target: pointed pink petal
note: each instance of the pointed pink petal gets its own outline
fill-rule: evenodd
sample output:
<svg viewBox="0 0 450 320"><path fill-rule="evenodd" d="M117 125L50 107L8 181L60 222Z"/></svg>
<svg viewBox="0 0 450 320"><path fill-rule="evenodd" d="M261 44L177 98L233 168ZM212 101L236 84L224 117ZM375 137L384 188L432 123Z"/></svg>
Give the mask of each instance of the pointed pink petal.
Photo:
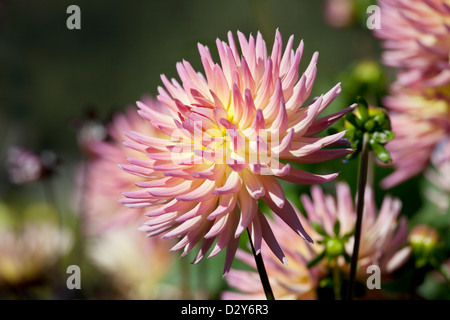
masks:
<svg viewBox="0 0 450 320"><path fill-rule="evenodd" d="M312 124L305 133L305 136L312 136L318 134L324 130L329 127L335 122L345 115L347 113L353 110L357 105L358 104L354 104L349 107L336 113L326 116L314 120Z"/></svg>
<svg viewBox="0 0 450 320"><path fill-rule="evenodd" d="M212 192L216 186L216 181L208 180L204 180L204 182L199 186L186 193L180 194L176 197L177 200L182 201L205 201L210 199L214 196Z"/></svg>
<svg viewBox="0 0 450 320"><path fill-rule="evenodd" d="M269 197L265 196L263 199L264 201L274 213L278 215L282 220L298 234L304 239L309 242L313 243L313 241L304 229L292 205L289 201L286 201L282 210L277 206L272 201Z"/></svg>
<svg viewBox="0 0 450 320"><path fill-rule="evenodd" d="M239 193L239 204L241 213L240 214L240 219L236 230L234 236L237 237L245 230L254 218L257 212L258 208L258 204L256 200L252 198L245 188L242 188Z"/></svg>
<svg viewBox="0 0 450 320"><path fill-rule="evenodd" d="M242 183L242 178L241 178L239 173L235 171L231 171L227 178L226 182L223 186L212 191L212 193L216 195L223 194L236 193L241 189Z"/></svg>
<svg viewBox="0 0 450 320"><path fill-rule="evenodd" d="M176 219L177 222L183 222L190 219L194 218L194 217L206 214L207 215L214 209L214 205L215 205L217 201L217 197L214 197L210 199L209 200L200 202L192 209L183 214Z"/></svg>
<svg viewBox="0 0 450 320"><path fill-rule="evenodd" d="M265 191L262 183L258 177L258 176L254 174L247 170L243 170L242 172L243 176L243 180L246 188L250 195L255 199L257 199L265 195Z"/></svg>
<svg viewBox="0 0 450 320"><path fill-rule="evenodd" d="M232 212L237 202L237 195L235 194L229 193L231 194L225 194L220 196L220 201L216 209L208 216L208 220L213 220L225 214Z"/></svg>
<svg viewBox="0 0 450 320"><path fill-rule="evenodd" d="M271 250L275 255L283 264L287 264L287 261L285 256L279 244L276 239L270 226L265 217L262 213L263 212L259 211L257 217L259 223L261 227L262 236L264 240Z"/></svg>
<svg viewBox="0 0 450 320"><path fill-rule="evenodd" d="M334 179L338 176L338 173L336 173L325 175L321 175L315 174L295 168L291 167L289 175L284 176L280 176L280 179L294 183L299 184L314 184L321 183L333 180Z"/></svg>

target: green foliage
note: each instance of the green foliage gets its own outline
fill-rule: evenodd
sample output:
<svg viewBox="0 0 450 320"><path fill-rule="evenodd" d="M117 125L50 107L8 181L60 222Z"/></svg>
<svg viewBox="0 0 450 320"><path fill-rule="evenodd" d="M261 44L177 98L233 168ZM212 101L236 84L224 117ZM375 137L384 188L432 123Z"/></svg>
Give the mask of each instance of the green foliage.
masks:
<svg viewBox="0 0 450 320"><path fill-rule="evenodd" d="M369 133L369 143L370 149L374 152L378 159L384 163L390 163L392 160L389 153L385 148L385 144L392 140L396 136L391 130L390 120L386 112L381 108L377 108L369 107L366 100L358 96L357 101L357 107L353 113L348 113L345 117L345 129L347 130L346 137L356 151L347 157L347 159L353 159L358 156L362 149L362 144L364 133Z"/></svg>

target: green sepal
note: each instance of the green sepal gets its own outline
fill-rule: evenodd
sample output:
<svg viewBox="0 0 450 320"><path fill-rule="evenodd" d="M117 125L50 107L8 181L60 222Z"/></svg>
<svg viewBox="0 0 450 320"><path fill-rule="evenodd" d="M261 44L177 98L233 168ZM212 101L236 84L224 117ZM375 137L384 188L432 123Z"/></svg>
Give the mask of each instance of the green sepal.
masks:
<svg viewBox="0 0 450 320"><path fill-rule="evenodd" d="M371 139L369 142L370 145L373 152L374 152L378 159L384 163L391 163L392 161L392 159L389 153L386 149L385 147Z"/></svg>
<svg viewBox="0 0 450 320"><path fill-rule="evenodd" d="M339 236L340 230L340 221L337 219L336 219L333 230L335 235L335 236Z"/></svg>
<svg viewBox="0 0 450 320"><path fill-rule="evenodd" d="M325 237L328 237L328 235L324 229L323 229L321 225L315 222L311 222L312 226L316 232L317 232L321 235Z"/></svg>

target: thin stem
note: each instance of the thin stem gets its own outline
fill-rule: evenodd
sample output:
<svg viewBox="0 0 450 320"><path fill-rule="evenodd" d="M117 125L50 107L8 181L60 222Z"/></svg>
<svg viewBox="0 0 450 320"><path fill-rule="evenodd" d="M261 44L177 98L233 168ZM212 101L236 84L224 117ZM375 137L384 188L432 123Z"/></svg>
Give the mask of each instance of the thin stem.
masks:
<svg viewBox="0 0 450 320"><path fill-rule="evenodd" d="M272 291L268 277L264 264L261 254L256 254L249 230L247 227L248 238L249 236L249 241L251 246L252 252L254 256L257 268L260 278L266 297L267 300L275 300L275 298Z"/></svg>
<svg viewBox="0 0 450 320"><path fill-rule="evenodd" d="M361 234L363 214L365 192L367 180L368 168L369 142L369 134L365 133L363 137L362 151L360 164L359 181L358 191L357 206L357 216L355 229L355 233L354 244L351 262L349 281L347 291L347 300L353 300L354 285L356 274Z"/></svg>

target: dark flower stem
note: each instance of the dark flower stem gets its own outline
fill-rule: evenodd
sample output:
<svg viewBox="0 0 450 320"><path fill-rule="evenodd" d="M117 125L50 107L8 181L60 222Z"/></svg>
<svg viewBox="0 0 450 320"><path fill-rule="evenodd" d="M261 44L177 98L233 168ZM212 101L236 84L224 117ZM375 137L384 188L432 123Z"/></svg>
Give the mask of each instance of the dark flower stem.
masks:
<svg viewBox="0 0 450 320"><path fill-rule="evenodd" d="M354 244L351 262L349 279L347 291L347 300L352 300L353 298L354 288L359 252L362 224L365 192L367 180L368 172L369 139L369 134L365 133L363 137L363 141L362 148L360 164L359 181L358 189L357 206L357 216L355 229L355 233Z"/></svg>
<svg viewBox="0 0 450 320"><path fill-rule="evenodd" d="M247 231L253 255L254 256L257 268L260 278L266 297L267 300L275 300L270 284L266 270L264 264L261 254L256 254L249 230L247 227Z"/></svg>

